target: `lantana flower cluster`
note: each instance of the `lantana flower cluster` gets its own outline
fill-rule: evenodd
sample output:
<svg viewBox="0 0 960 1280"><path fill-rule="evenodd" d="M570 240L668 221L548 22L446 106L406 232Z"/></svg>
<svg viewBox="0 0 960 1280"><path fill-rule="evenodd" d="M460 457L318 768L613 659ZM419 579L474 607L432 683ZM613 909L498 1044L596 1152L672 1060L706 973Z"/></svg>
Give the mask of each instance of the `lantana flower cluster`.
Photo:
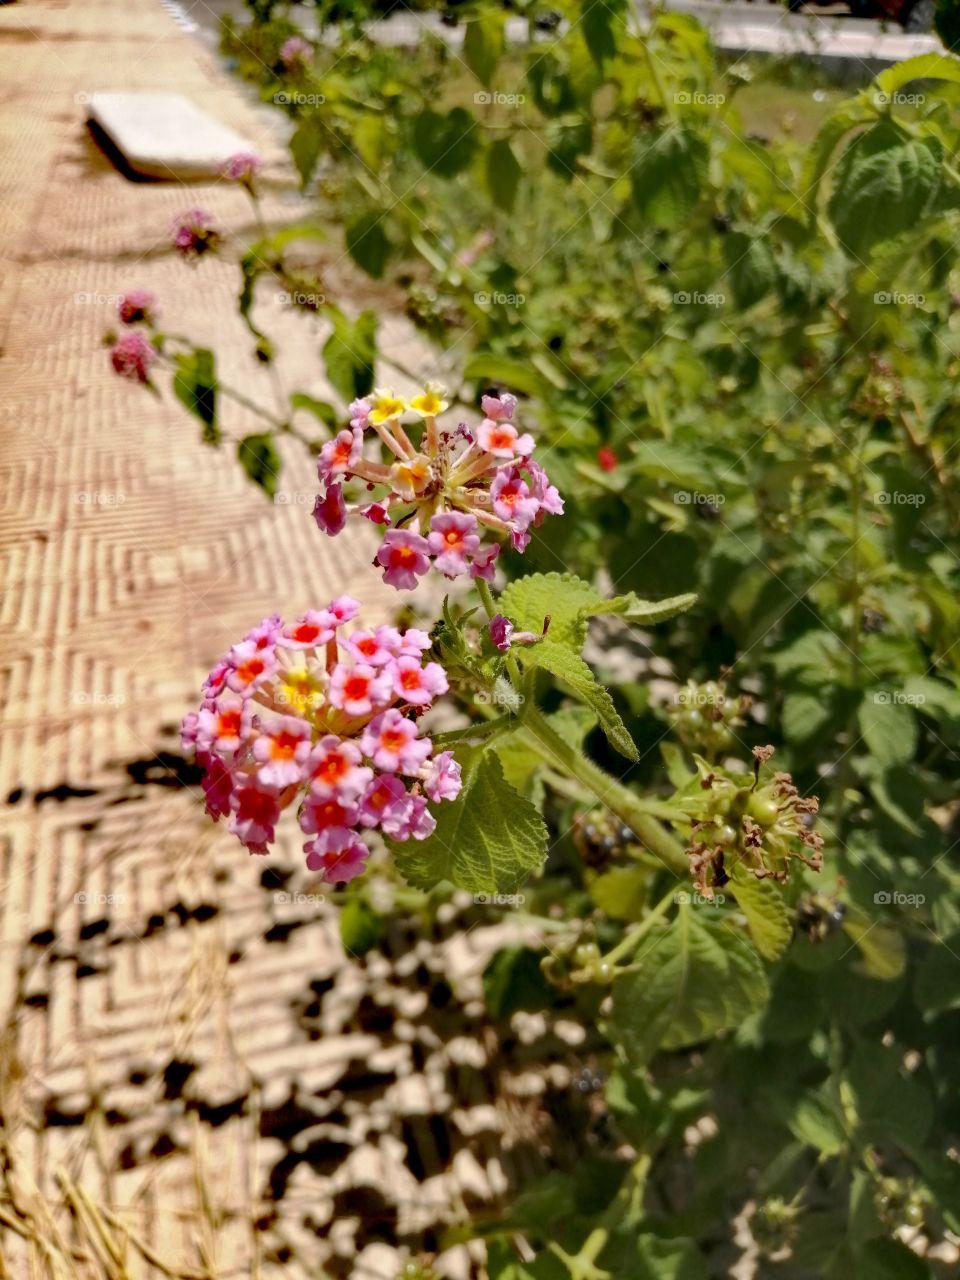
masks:
<svg viewBox="0 0 960 1280"><path fill-rule="evenodd" d="M563 501L542 467L533 460L534 441L530 433L521 434L513 422L517 401L511 394L482 397L483 420L473 429L461 422L454 428L441 428L436 419L449 407L441 386L432 383L410 401L387 389L350 405L350 425L322 448L317 469L322 488L313 510L318 526L330 536L341 533L349 515L357 514L386 528L376 559L386 582L398 589L412 589L431 566L450 580L465 575L492 581L501 543L492 539L508 536L515 549L522 552L545 515L563 513ZM343 487L353 481L362 494L349 503ZM420 421L412 436L402 420L411 414ZM377 438L376 449L366 447L373 436Z"/></svg>
<svg viewBox="0 0 960 1280"><path fill-rule="evenodd" d="M420 733L417 717L449 686L442 666L423 657L431 642L425 631L388 626L344 632L359 610L358 601L342 596L286 625L277 614L265 619L228 652L207 676L200 710L186 715L181 732L185 749L192 748L204 770L203 787L208 815L228 818L229 828L253 854L267 854L283 810L296 807L308 867L330 883L347 882L363 872L369 851L362 835L376 830L395 841L428 838L437 823L427 804L455 799L461 788L460 768L449 752L434 753L432 741Z"/></svg>

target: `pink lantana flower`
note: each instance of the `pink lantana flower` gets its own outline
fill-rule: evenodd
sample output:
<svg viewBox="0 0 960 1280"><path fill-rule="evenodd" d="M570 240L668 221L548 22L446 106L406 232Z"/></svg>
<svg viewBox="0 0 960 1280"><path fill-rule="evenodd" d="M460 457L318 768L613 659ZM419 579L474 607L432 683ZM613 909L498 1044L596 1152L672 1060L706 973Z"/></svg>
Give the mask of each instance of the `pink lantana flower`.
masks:
<svg viewBox="0 0 960 1280"><path fill-rule="evenodd" d="M434 565L445 576L452 579L467 573L469 569L469 558L475 556L480 548L480 537L476 532L478 525L476 517L468 513L448 512L432 516L428 541L431 552L435 555Z"/></svg>
<svg viewBox="0 0 960 1280"><path fill-rule="evenodd" d="M386 534L377 554L376 561L384 567L384 581L399 589L411 589L416 586L417 578L427 572L430 566L430 547L428 541L420 535L408 531L391 529Z"/></svg>
<svg viewBox="0 0 960 1280"><path fill-rule="evenodd" d="M150 370L157 357L157 351L141 331L134 331L120 336L111 349L110 356L113 369L117 374L126 379L148 385L150 379Z"/></svg>
<svg viewBox="0 0 960 1280"><path fill-rule="evenodd" d="M252 746L252 756L259 766L257 773L259 781L266 787L279 791L304 781L307 773L306 767L312 747L308 722L293 716L279 716L261 721L259 733Z"/></svg>
<svg viewBox="0 0 960 1280"><path fill-rule="evenodd" d="M238 152L229 158L222 167L221 175L229 180L237 182L252 190L253 181L262 167L262 161L259 156L251 152Z"/></svg>
<svg viewBox="0 0 960 1280"><path fill-rule="evenodd" d="M331 674L328 697L331 704L352 717L370 715L375 708L385 706L392 698L392 672L382 669L378 670L363 663L352 665L342 663L335 666Z"/></svg>
<svg viewBox="0 0 960 1280"><path fill-rule="evenodd" d="M184 718L182 737L185 750L193 750L202 769L207 813L213 818L228 817L230 829L252 853L267 854L283 811L293 807L304 835L307 866L334 884L361 874L369 854L361 833L377 830L394 840L426 839L437 825L428 805L454 796L459 787L459 770L447 751L432 768L432 743L409 712L426 708L448 685L441 665L423 660L430 641L425 632L385 626L344 636L344 628L356 618L360 606L351 596L341 596L322 609L311 610L287 625L276 614L265 619L218 661L204 683L203 704ZM375 657L376 662L357 661L358 657Z"/></svg>
<svg viewBox="0 0 960 1280"><path fill-rule="evenodd" d="M319 528L334 536L353 514L386 528L375 562L383 568L384 581L399 589L413 589L431 565L450 579L465 575L492 581L500 541L485 541L486 536L506 538L522 551L545 515L562 513L564 503L540 466L531 459L535 441L528 433L521 435L513 422L517 399L509 394L482 397L483 420L471 431L464 422L453 428L441 428L437 419L449 407L442 387L432 383L408 401L392 389L382 389L350 405L350 426L322 448L318 470L323 488L314 510ZM362 447L365 432L379 437L379 457ZM416 425L404 426L409 414L418 420ZM349 497L349 487L357 490L357 499Z"/></svg>
<svg viewBox="0 0 960 1280"><path fill-rule="evenodd" d="M454 800L459 794L462 786L460 765L454 760L452 752L446 751L433 757L425 768L424 789L431 801L439 802L443 800Z"/></svg>
<svg viewBox="0 0 960 1280"><path fill-rule="evenodd" d="M279 53L280 62L289 73L301 70L308 64L313 55L313 48L304 38L297 36L290 36L281 47Z"/></svg>
<svg viewBox="0 0 960 1280"><path fill-rule="evenodd" d="M174 227L173 246L185 259L198 258L209 252L216 251L221 238L211 214L200 208L193 208L180 215Z"/></svg>
<svg viewBox="0 0 960 1280"><path fill-rule="evenodd" d="M118 316L123 324L130 325L140 322L153 325L159 317L159 310L156 296L152 291L145 289L135 289L127 292L121 298L118 305Z"/></svg>
<svg viewBox="0 0 960 1280"><path fill-rule="evenodd" d="M347 510L342 495L342 490L340 484L332 484L322 493L317 496L313 510L313 516L319 528L330 536L335 536L341 532L346 525Z"/></svg>
<svg viewBox="0 0 960 1280"><path fill-rule="evenodd" d="M447 692L448 686L446 675L442 667L436 663L429 663L422 665L419 657L400 657L392 666L395 693L404 702L413 706L429 706L435 697Z"/></svg>
<svg viewBox="0 0 960 1280"><path fill-rule="evenodd" d="M396 708L390 708L369 723L361 740L361 747L365 754L371 757L376 766L386 772L399 772L414 777L431 751L430 743L418 738L416 724L402 715Z"/></svg>

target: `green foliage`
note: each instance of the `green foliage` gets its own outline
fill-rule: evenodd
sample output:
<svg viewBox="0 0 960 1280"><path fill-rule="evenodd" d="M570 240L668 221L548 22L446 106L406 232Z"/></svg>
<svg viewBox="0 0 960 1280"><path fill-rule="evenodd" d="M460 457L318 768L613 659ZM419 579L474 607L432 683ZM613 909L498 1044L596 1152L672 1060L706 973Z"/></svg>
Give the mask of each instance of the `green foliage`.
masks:
<svg viewBox="0 0 960 1280"><path fill-rule="evenodd" d="M463 788L459 799L438 809L436 831L426 840L394 845L394 857L399 870L412 886L429 889L446 880L477 895L515 894L533 871L540 867L546 854L547 830L536 808L506 783L497 753L480 748L462 753Z"/></svg>
<svg viewBox="0 0 960 1280"><path fill-rule="evenodd" d="M759 107L739 67L718 71L707 34L686 14L658 13L642 38L629 30L624 6L581 1L550 41L505 48L502 10L470 7L462 55L429 38L415 51L378 47L352 30L319 51L307 85L322 107L291 106L293 159L305 183L319 173L322 222L343 227L346 248L361 271L410 287L407 312L442 348L464 402L496 386L513 391L567 510L536 530L524 558L504 554L509 583L496 607L535 639L504 656L472 647L450 609L433 637L444 660L491 714L456 742L466 781L461 801L440 807L434 837L392 850L409 884L431 891L443 880L479 895L525 893L525 910L570 933L500 952L485 974L487 1007L500 1022L559 998L575 1002L593 1054L610 1072L605 1135L591 1118L572 1118L574 1157L518 1196L498 1224L482 1223L490 1275L505 1280L595 1274L696 1280L729 1267L735 1218L745 1208L762 1267L838 1279L932 1274L900 1237L919 1215L931 1240L956 1229L960 1181L946 1145L960 1122L955 1086L960 985L954 746L960 726L960 488L953 456L960 423L960 273L957 266L960 60L933 53L887 69L865 90L791 132ZM713 901L677 881L649 823L666 822L675 853L752 815L704 811L716 798L705 776L769 743L802 795L820 799L825 871L791 869L786 884L730 865ZM671 717L648 675L700 690L730 666L758 712L732 723L725 749L697 762L688 753L698 706ZM377 354L375 313L353 318L327 303L326 374L344 403L372 388ZM589 846L576 825L581 783L609 765L604 802L614 817L605 841ZM555 752L543 751L532 706L546 696ZM285 81L261 59L244 64L271 96ZM299 397L291 402L332 429L338 412ZM735 803L754 804L748 764ZM937 22L947 34L953 7L940 3ZM519 688L528 703L490 706ZM606 961L641 928L631 954ZM923 100L901 98L919 80Z"/></svg>

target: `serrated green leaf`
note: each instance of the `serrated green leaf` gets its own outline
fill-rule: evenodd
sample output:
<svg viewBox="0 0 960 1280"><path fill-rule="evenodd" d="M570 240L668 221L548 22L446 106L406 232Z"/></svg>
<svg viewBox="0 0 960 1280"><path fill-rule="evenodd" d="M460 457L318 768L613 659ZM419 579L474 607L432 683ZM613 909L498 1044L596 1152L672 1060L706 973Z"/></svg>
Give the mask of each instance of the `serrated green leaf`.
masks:
<svg viewBox="0 0 960 1280"><path fill-rule="evenodd" d="M708 180L709 148L706 140L684 125L669 125L652 144L646 134L637 139L638 157L631 170L631 180L634 203L641 217L659 226L672 227L682 224L698 202Z"/></svg>
<svg viewBox="0 0 960 1280"><path fill-rule="evenodd" d="M428 890L444 880L473 893L515 893L530 874L540 867L546 855L547 829L537 809L506 782L497 753L480 749L461 753L463 788L457 800L436 807L437 828L427 840L391 844L397 868L412 886Z"/></svg>
<svg viewBox="0 0 960 1280"><path fill-rule="evenodd" d="M382 276L392 248L383 226L383 215L379 211L371 210L353 219L346 227L345 240L348 251L355 262L372 277L378 279Z"/></svg>
<svg viewBox="0 0 960 1280"><path fill-rule="evenodd" d="M729 886L746 918L754 944L764 959L771 961L778 959L789 946L793 933L792 919L781 890L772 880L759 880L741 867L737 867Z"/></svg>
<svg viewBox="0 0 960 1280"><path fill-rule="evenodd" d="M828 208L840 241L855 258L865 258L875 245L913 228L933 205L941 184L943 164L943 146L936 137L904 139L903 134L890 122L884 121L854 138L838 161Z"/></svg>
<svg viewBox="0 0 960 1280"><path fill-rule="evenodd" d="M252 434L239 441L238 450L238 458L248 477L261 487L269 497L274 497L282 464L280 456L271 436L267 434Z"/></svg>
<svg viewBox="0 0 960 1280"><path fill-rule="evenodd" d="M600 725L612 746L629 760L640 758L637 749L616 709L609 692L597 682L592 670L581 657L565 644L548 639L518 651L521 663L525 667L535 667L548 671L558 679L582 702L596 713Z"/></svg>
<svg viewBox="0 0 960 1280"><path fill-rule="evenodd" d="M644 944L634 962L640 968L615 980L611 1031L635 1066L644 1066L658 1048L679 1048L698 1043L724 1030L733 1029L765 1005L770 989L759 954L744 936L722 921L704 918L704 913L717 909L684 907L669 927Z"/></svg>

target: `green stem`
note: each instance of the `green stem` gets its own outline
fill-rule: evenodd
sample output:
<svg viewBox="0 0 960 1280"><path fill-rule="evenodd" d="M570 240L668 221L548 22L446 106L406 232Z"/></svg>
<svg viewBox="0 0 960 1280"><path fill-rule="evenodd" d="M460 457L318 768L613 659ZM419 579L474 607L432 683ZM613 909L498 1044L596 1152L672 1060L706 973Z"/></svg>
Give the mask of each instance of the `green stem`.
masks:
<svg viewBox="0 0 960 1280"><path fill-rule="evenodd" d="M479 577L475 579L475 584L483 607L487 615L488 619L492 619L497 613L496 605L489 585L485 579Z"/></svg>
<svg viewBox="0 0 960 1280"><path fill-rule="evenodd" d="M591 791L599 801L624 822L650 851L679 876L687 877L689 873L688 859L682 847L649 810L648 805L625 786L587 758L574 746L559 735L539 710L531 702L524 707L522 720L526 733L547 756Z"/></svg>
<svg viewBox="0 0 960 1280"><path fill-rule="evenodd" d="M676 888L672 886L645 918L625 934L619 943L602 958L606 963L613 965L632 953L653 924L667 912L677 896Z"/></svg>

